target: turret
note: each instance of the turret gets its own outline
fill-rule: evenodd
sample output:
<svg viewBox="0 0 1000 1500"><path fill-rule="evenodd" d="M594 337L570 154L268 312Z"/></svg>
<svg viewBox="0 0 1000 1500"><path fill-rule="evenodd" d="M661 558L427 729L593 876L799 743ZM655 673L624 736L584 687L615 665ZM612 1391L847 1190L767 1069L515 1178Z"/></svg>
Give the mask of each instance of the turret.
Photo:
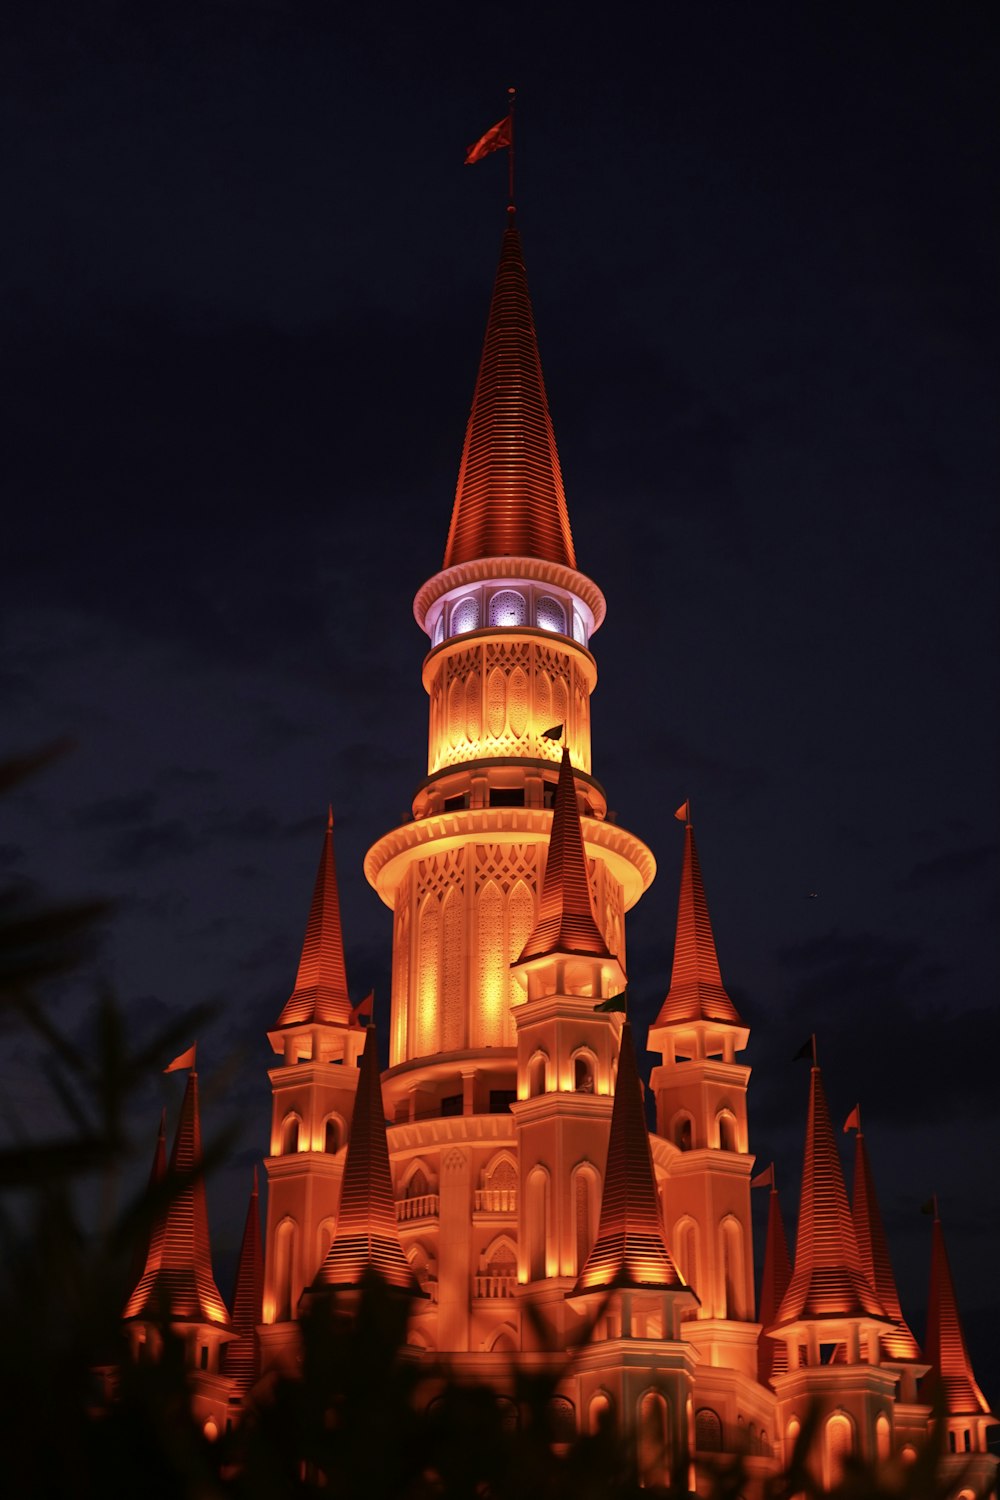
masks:
<svg viewBox="0 0 1000 1500"><path fill-rule="evenodd" d="M242 1400L255 1383L260 1373L260 1345L258 1329L263 1319L264 1266L260 1224L258 1174L255 1165L252 1187L238 1261L232 1303L232 1327L237 1337L228 1345L225 1355L225 1372L233 1377L236 1391Z"/></svg>
<svg viewBox="0 0 1000 1500"><path fill-rule="evenodd" d="M784 1223L772 1165L768 1170L770 1175L770 1189L768 1197L768 1216L758 1318L761 1328L758 1349L758 1377L762 1385L768 1385L774 1376L782 1374L788 1369L786 1346L772 1339L766 1331L774 1322L791 1278L791 1266Z"/></svg>

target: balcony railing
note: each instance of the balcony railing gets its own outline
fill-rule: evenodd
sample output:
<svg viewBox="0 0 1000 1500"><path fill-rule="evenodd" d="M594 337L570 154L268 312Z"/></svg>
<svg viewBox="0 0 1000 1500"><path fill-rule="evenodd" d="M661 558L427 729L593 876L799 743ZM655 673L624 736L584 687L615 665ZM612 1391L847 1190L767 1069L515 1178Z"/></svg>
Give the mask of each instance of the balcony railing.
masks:
<svg viewBox="0 0 1000 1500"><path fill-rule="evenodd" d="M475 1297L481 1299L513 1298L518 1278L514 1275L477 1274L475 1278Z"/></svg>
<svg viewBox="0 0 1000 1500"><path fill-rule="evenodd" d="M397 1221L401 1222L429 1218L437 1218L439 1214L439 1194L424 1194L396 1201L396 1213Z"/></svg>
<svg viewBox="0 0 1000 1500"><path fill-rule="evenodd" d="M517 1212L517 1190L515 1186L510 1188L488 1188L475 1190L474 1199L475 1211L496 1213L513 1214Z"/></svg>

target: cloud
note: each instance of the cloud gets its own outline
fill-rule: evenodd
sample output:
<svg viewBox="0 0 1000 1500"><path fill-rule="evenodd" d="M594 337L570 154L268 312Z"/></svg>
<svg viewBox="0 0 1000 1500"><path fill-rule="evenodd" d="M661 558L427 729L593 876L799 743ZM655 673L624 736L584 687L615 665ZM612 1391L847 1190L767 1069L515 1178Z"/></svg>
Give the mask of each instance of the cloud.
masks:
<svg viewBox="0 0 1000 1500"><path fill-rule="evenodd" d="M954 850L914 864L908 875L897 882L897 889L904 891L919 891L944 883L993 870L996 866L999 849L997 843L986 843L963 849Z"/></svg>
<svg viewBox="0 0 1000 1500"><path fill-rule="evenodd" d="M127 825L146 822L152 812L156 799L153 793L145 791L129 795L108 797L91 803L80 810L73 820L76 827L80 829L119 828Z"/></svg>

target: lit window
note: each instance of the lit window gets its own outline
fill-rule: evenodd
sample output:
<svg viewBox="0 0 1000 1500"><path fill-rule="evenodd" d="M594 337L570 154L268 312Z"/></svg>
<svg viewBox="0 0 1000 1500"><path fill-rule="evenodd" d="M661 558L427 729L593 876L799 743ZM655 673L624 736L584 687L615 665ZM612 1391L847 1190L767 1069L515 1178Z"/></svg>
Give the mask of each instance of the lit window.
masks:
<svg viewBox="0 0 1000 1500"><path fill-rule="evenodd" d="M521 626L526 623L527 613L525 598L518 592L513 590L502 590L492 596L489 603L489 623L491 627L512 627Z"/></svg>
<svg viewBox="0 0 1000 1500"><path fill-rule="evenodd" d="M539 599L537 603L536 618L538 627L547 630L566 635L566 611L562 604L552 597L546 596Z"/></svg>
<svg viewBox="0 0 1000 1500"><path fill-rule="evenodd" d="M434 627L432 642L432 646L437 646L442 642L444 635L444 612L442 611L439 615Z"/></svg>
<svg viewBox="0 0 1000 1500"><path fill-rule="evenodd" d="M451 618L451 626L452 634L461 634L477 629L479 625L479 600L474 596L466 596L453 607Z"/></svg>
<svg viewBox="0 0 1000 1500"><path fill-rule="evenodd" d="M585 626L581 616L574 610L573 617L573 638L580 644L586 646L587 642L587 636Z"/></svg>

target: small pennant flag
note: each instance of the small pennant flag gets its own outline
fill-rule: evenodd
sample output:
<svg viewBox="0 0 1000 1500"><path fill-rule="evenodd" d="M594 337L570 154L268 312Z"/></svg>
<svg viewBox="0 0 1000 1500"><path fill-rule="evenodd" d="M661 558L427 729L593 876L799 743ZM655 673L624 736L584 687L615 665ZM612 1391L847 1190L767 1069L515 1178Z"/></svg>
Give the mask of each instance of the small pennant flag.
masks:
<svg viewBox="0 0 1000 1500"><path fill-rule="evenodd" d="M465 164L474 164L495 151L511 145L511 117L508 115L498 122L474 143L468 147L465 158Z"/></svg>
<svg viewBox="0 0 1000 1500"><path fill-rule="evenodd" d="M690 822L690 800L686 799L675 811L674 816L677 820L681 821L686 824Z"/></svg>
<svg viewBox="0 0 1000 1500"><path fill-rule="evenodd" d="M374 990L371 990L357 1005L351 1008L351 1023L360 1024L371 1021L373 1013L374 999Z"/></svg>
<svg viewBox="0 0 1000 1500"><path fill-rule="evenodd" d="M594 1006L594 1011L606 1013L616 1012L627 1013L627 989L618 994L611 996Z"/></svg>
<svg viewBox="0 0 1000 1500"><path fill-rule="evenodd" d="M857 1104L851 1111L844 1122L843 1129L843 1133L847 1133L853 1129L861 1133L860 1107Z"/></svg>
<svg viewBox="0 0 1000 1500"><path fill-rule="evenodd" d="M815 1066L816 1062L815 1033L809 1037L795 1053L792 1060L795 1061L805 1059L810 1059Z"/></svg>
<svg viewBox="0 0 1000 1500"><path fill-rule="evenodd" d="M750 1184L751 1188L763 1187L767 1186L775 1188L774 1165L773 1161L766 1169L752 1178Z"/></svg>
<svg viewBox="0 0 1000 1500"><path fill-rule="evenodd" d="M196 1042L191 1047L177 1057L163 1070L165 1074L186 1069L194 1069L196 1064Z"/></svg>
<svg viewBox="0 0 1000 1500"><path fill-rule="evenodd" d="M564 725L561 723L543 731L541 737L547 740L554 741L562 740Z"/></svg>

